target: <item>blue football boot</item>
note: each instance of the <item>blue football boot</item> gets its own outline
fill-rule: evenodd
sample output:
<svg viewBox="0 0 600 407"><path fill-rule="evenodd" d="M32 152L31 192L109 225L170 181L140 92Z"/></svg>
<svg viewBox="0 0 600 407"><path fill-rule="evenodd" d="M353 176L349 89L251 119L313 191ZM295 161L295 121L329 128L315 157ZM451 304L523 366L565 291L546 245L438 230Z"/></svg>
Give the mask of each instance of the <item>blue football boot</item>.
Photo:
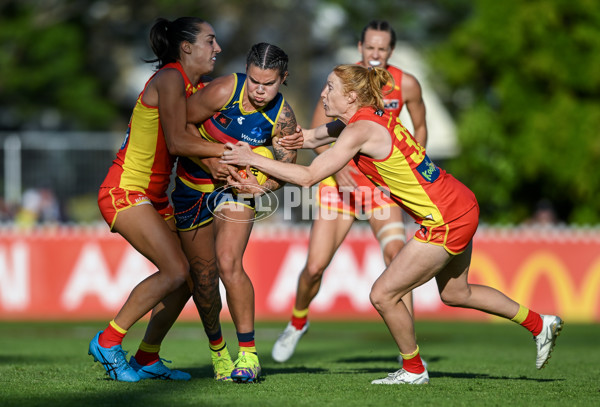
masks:
<svg viewBox="0 0 600 407"><path fill-rule="evenodd" d="M136 371L130 366L126 359L126 354L120 345L116 345L110 348L105 348L99 345L98 339L101 332L103 331L99 331L90 343L88 354L93 356L94 361L99 361L103 366L110 378L117 381L136 382L140 380L140 377Z"/></svg>

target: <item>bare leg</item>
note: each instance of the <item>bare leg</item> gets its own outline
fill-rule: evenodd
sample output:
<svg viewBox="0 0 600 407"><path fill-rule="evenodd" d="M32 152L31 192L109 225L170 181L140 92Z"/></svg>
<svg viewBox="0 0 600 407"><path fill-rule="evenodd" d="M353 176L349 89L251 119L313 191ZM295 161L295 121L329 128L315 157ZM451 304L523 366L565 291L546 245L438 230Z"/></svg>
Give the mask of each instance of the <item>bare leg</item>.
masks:
<svg viewBox="0 0 600 407"><path fill-rule="evenodd" d="M179 287L177 290L170 294L157 305L153 308L150 320L146 329L143 341L147 344L156 345L160 345L175 322L189 299L191 295L190 289L187 282Z"/></svg>
<svg viewBox="0 0 600 407"><path fill-rule="evenodd" d="M222 308L222 304L219 289L219 275L216 262L214 240L214 232L213 223L209 224L193 230L180 233L182 241L182 246L190 263L192 278L194 282L193 295L194 301L205 330L209 334L213 334L218 332L220 328L220 313Z"/></svg>
<svg viewBox="0 0 600 407"><path fill-rule="evenodd" d="M221 217L216 217L214 222L216 255L219 274L226 290L229 309L234 323L238 332L250 332L254 330L255 303L253 284L243 268L243 255L246 248L253 225L251 221L254 216L254 211L248 207L224 205L219 212L229 221Z"/></svg>
<svg viewBox="0 0 600 407"><path fill-rule="evenodd" d="M414 352L417 347L414 330L413 319L402 298L406 294L431 279L450 261L451 257L442 247L420 242L413 240L409 241L373 285L370 296L372 303L384 320L396 342L401 353L408 354Z"/></svg>
<svg viewBox="0 0 600 407"><path fill-rule="evenodd" d="M392 261L404 246L406 241L406 235L401 207L394 205L385 208L388 214L384 219L372 216L368 219L373 233L380 243L382 249L385 266L389 266ZM412 316L414 315L413 302L413 297L412 290L403 296L402 300Z"/></svg>
<svg viewBox="0 0 600 407"><path fill-rule="evenodd" d="M165 222L151 205L140 205L128 209L119 213L114 226L114 230L122 235L137 250L146 257L157 267L158 271L141 282L134 288L129 297L115 318L116 325L127 330L137 321L171 293L177 290L186 283L191 287L191 280L189 274L189 266L179 242L173 221Z"/></svg>
<svg viewBox="0 0 600 407"><path fill-rule="evenodd" d="M351 227L354 221L354 217L345 217L340 215L332 219L328 219L321 217L314 221L311 230L309 245L307 262L300 275L298 281L295 303L295 309L302 310L308 308L311 302L317 294L320 288L324 271L330 263L335 253L343 241Z"/></svg>
<svg viewBox="0 0 600 407"><path fill-rule="evenodd" d="M491 314L503 317L509 319L513 318L519 310L519 304L508 297L501 292L491 287L480 285L468 284L468 273L471 259L472 245L471 243L468 248L461 254L454 257L436 277L440 296L444 304L449 306L476 309Z"/></svg>

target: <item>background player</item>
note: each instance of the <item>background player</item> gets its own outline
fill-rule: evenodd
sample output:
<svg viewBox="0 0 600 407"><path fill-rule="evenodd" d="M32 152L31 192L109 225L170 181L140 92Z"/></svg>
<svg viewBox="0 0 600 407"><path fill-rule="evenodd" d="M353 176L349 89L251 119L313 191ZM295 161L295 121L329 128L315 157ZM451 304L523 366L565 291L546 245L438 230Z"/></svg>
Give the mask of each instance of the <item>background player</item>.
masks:
<svg viewBox="0 0 600 407"><path fill-rule="evenodd" d="M382 250L385 264L388 265L405 243L406 237L401 208L374 186L351 161L333 176L321 181L318 190L318 201L321 208L338 216L318 216L313 222L310 236L307 261L299 277L295 301L290 322L274 344L272 351L272 358L279 362L285 362L292 356L299 340L309 327L308 318L309 306L319 291L324 272L349 231L357 216L367 217L371 228L379 242ZM421 145L426 146L427 134L425 111L420 84L415 77L387 63L395 48L396 33L387 21L375 20L367 24L362 31L358 47L362 58L359 64L365 67L379 66L386 69L395 81L384 88L384 98L385 110L397 118L403 106L406 105L413 124L415 137ZM327 117L322 103L317 103L310 127L314 128L331 121L332 117ZM403 300L412 314L412 295L410 291ZM326 145L315 149L319 154L330 147Z"/></svg>

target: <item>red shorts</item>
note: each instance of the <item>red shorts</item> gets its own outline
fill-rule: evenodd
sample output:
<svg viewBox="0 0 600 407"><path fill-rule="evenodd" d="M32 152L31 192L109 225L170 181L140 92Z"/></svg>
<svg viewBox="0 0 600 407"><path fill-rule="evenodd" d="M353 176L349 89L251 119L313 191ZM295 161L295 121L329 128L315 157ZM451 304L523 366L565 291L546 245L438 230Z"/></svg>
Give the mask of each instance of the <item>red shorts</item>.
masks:
<svg viewBox="0 0 600 407"><path fill-rule="evenodd" d="M343 213L349 214L355 217L370 214L374 211L383 208L396 204L383 192L379 189L365 176L361 173L354 173L352 175L358 186L353 190L341 190L332 176L324 180L319 184L318 191L317 200L320 207Z"/></svg>
<svg viewBox="0 0 600 407"><path fill-rule="evenodd" d="M104 219L112 231L117 214L122 211L131 207L144 204L151 204L166 221L174 216L174 211L166 195L164 200L153 200L145 194L139 191L127 190L116 187L101 187L98 196L98 203L100 211Z"/></svg>
<svg viewBox="0 0 600 407"><path fill-rule="evenodd" d="M421 225L419 230L415 234L414 238L419 241L442 246L451 254L455 255L463 252L471 241L478 227L479 213L479 207L475 205L463 215L453 221L443 225L434 227L428 227Z"/></svg>

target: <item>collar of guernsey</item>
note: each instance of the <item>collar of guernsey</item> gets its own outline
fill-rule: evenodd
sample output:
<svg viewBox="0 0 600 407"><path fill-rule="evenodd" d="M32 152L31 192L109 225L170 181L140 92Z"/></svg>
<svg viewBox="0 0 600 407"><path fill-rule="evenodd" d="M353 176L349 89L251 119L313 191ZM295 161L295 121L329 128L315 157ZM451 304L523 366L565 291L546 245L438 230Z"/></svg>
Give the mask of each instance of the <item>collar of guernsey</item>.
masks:
<svg viewBox="0 0 600 407"><path fill-rule="evenodd" d="M285 102L283 95L279 92L272 101L260 109L247 111L243 108L242 103L246 89L246 75L242 73L234 73L234 88L228 100L223 107L210 118L199 126L199 130L203 138L212 142L220 143L244 141L254 147L271 145L276 126ZM183 157L179 157L177 169L177 174L181 181L189 187L202 192L210 192L214 190L216 185L222 185L219 181L213 179L209 170L200 160Z"/></svg>

